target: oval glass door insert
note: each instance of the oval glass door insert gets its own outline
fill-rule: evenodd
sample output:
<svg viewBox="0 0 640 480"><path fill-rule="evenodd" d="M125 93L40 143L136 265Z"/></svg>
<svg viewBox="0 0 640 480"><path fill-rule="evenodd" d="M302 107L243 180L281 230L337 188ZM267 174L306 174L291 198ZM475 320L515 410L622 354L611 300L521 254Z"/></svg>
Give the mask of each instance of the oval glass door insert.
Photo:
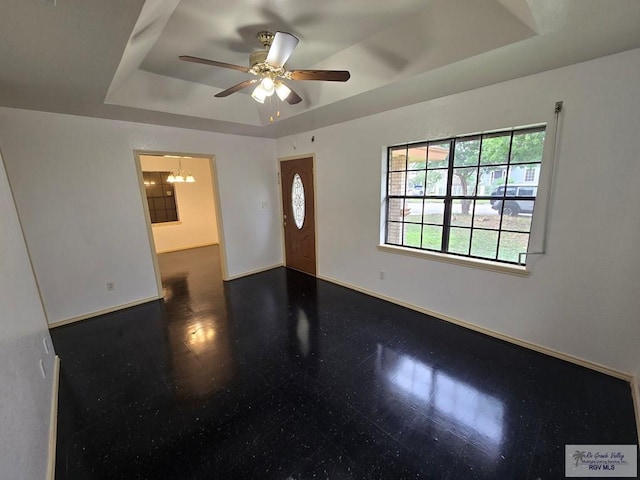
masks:
<svg viewBox="0 0 640 480"><path fill-rule="evenodd" d="M301 177L296 173L293 179L292 186L292 192L291 196L292 208L295 224L298 229L302 229L305 217L305 200L303 183Z"/></svg>

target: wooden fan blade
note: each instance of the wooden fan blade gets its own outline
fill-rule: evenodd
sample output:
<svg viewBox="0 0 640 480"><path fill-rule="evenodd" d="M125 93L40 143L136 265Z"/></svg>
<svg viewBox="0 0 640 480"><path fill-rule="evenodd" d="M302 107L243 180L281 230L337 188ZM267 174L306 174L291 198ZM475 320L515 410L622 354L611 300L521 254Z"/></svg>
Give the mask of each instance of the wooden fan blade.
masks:
<svg viewBox="0 0 640 480"><path fill-rule="evenodd" d="M345 82L350 79L350 74L348 71L328 70L293 70L289 72L291 80L313 80L330 81Z"/></svg>
<svg viewBox="0 0 640 480"><path fill-rule="evenodd" d="M216 94L215 97L221 98L227 96L240 90L250 86L258 81L258 79L250 79L235 85L223 91Z"/></svg>
<svg viewBox="0 0 640 480"><path fill-rule="evenodd" d="M242 72L249 73L249 68L241 66L202 58L185 55L179 56L180 60L212 66L214 66L242 71Z"/></svg>
<svg viewBox="0 0 640 480"><path fill-rule="evenodd" d="M266 60L266 63L277 68L284 66L284 65L292 53L299 41L295 36L285 32L276 32L268 53Z"/></svg>
<svg viewBox="0 0 640 480"><path fill-rule="evenodd" d="M285 101L291 105L293 105L301 102L303 100L302 99L296 92L291 89L290 88L291 92L290 93L285 100Z"/></svg>

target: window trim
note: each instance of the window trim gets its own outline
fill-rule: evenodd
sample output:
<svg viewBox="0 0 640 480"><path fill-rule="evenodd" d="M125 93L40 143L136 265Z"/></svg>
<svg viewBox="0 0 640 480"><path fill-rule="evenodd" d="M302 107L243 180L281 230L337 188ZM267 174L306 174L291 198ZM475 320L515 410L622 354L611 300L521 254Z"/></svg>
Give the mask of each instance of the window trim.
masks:
<svg viewBox="0 0 640 480"><path fill-rule="evenodd" d="M528 237L527 251L520 254L517 262L505 260L484 258L471 255L471 250L468 254L415 247L389 242L389 224L399 223L402 229L406 222L402 219L398 222L389 218L389 200L400 199L406 206L406 200L413 198L420 199L443 200L444 210L442 222L442 249L446 245L452 228L451 221L451 212L454 202L466 199L473 203L478 200L490 200L496 197L489 195L465 195L453 194L454 170L463 166L455 167L455 144L462 140L477 137L480 141L477 166L468 166L477 169L478 179L481 169L482 141L484 137L503 134L511 136L505 169L501 176L507 179L513 166L525 168L524 175L532 168L535 176L535 168L542 169L545 154L547 123L536 124L453 136L446 138L409 142L384 147L383 203L381 219L380 242L377 247L379 251L404 254L410 256L511 274L519 276L529 276L526 263L519 263L520 256L528 253L533 232L533 216L538 210L534 208L528 232L512 231L516 233L526 233ZM447 143L450 145L450 161L446 168L447 176L447 186L445 195L427 194L425 184L423 196L410 195L406 179L404 195L390 195L390 174L401 170L391 170L391 151L399 147L408 149L422 145L427 146ZM511 154L514 136L518 134L544 132L545 136L542 145L542 153L539 161L513 161ZM498 242L502 232L511 233L511 229L502 229L503 215L500 211L500 225L497 230L490 230L498 232ZM518 201L533 201L537 203L539 199L536 191L536 196L517 197ZM487 229L473 227L473 219L469 228L471 237L474 231ZM415 170L409 168L407 155L407 163L402 171L406 174ZM506 188L500 200L504 202L508 197ZM427 160L424 170L426 174L430 171ZM535 185L539 190L541 177ZM401 233L401 243L404 243L404 233ZM425 225L423 216L421 227Z"/></svg>
<svg viewBox="0 0 640 480"><path fill-rule="evenodd" d="M428 250L422 250L389 244L378 244L376 250L387 253L399 254L416 258L431 260L467 267L477 268L489 271L514 275L521 277L529 277L530 271L526 265L519 265L488 260L484 260L476 257L471 257Z"/></svg>
<svg viewBox="0 0 640 480"><path fill-rule="evenodd" d="M172 226L181 225L182 223L181 219L176 221L162 222L158 223L158 222L150 224L152 225L152 228L159 227Z"/></svg>

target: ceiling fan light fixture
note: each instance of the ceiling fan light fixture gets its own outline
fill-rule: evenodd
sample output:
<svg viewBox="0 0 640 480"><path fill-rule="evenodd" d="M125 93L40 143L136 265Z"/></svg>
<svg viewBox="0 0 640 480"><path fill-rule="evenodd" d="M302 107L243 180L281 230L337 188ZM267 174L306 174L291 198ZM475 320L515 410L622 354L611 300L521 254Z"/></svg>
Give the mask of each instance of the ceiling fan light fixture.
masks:
<svg viewBox="0 0 640 480"><path fill-rule="evenodd" d="M270 96L273 95L274 91L274 83L273 79L269 76L265 76L262 80L260 84L266 95L266 96Z"/></svg>
<svg viewBox="0 0 640 480"><path fill-rule="evenodd" d="M267 95L261 83L260 83L253 91L251 95L253 99L262 104L265 100L267 96Z"/></svg>
<svg viewBox="0 0 640 480"><path fill-rule="evenodd" d="M285 65L300 40L290 33L279 31L275 33L267 31L258 32L258 38L264 49L251 53L248 67L186 55L179 56L179 60L235 70L254 75L254 78L246 80L215 94L216 98L226 97L250 86L257 84L251 95L253 99L262 104L275 92L281 100L291 105L299 104L303 100L296 92L282 83L280 79L297 81L302 80L345 82L349 80L351 74L345 70L287 70Z"/></svg>
<svg viewBox="0 0 640 480"><path fill-rule="evenodd" d="M291 92L291 89L285 85L285 84L278 80L274 82L274 86L276 93L278 96L280 100L284 102Z"/></svg>

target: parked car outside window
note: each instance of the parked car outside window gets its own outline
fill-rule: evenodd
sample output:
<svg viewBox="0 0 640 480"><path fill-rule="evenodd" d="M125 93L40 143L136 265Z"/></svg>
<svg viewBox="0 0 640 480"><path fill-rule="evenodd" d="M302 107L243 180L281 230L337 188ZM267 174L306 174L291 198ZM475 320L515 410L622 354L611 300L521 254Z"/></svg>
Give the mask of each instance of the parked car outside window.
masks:
<svg viewBox="0 0 640 480"><path fill-rule="evenodd" d="M534 200L537 194L537 185L527 184L512 184L500 186L490 194L493 197L502 197L500 198L492 198L490 202L493 209L498 211L502 210L505 215L515 216L521 213L529 214L533 213L534 204ZM519 199L516 197L530 197L526 199ZM504 209L503 207L504 200Z"/></svg>
<svg viewBox="0 0 640 480"><path fill-rule="evenodd" d="M423 196L424 194L424 187L421 185L415 185L409 190L408 195L411 196Z"/></svg>

